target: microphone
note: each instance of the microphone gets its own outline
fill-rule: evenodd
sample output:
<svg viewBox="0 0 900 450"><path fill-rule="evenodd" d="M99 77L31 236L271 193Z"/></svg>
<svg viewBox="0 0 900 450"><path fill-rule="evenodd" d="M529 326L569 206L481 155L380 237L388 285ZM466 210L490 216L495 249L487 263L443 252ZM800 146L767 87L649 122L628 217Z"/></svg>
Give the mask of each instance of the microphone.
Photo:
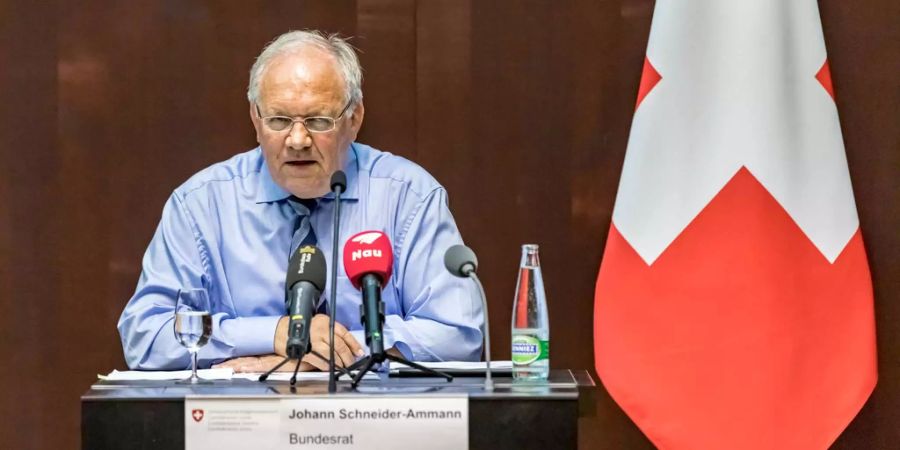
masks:
<svg viewBox="0 0 900 450"><path fill-rule="evenodd" d="M384 305L381 299L381 290L390 278L392 272L393 258L390 241L386 235L379 231L364 231L351 237L345 245L343 253L343 259L345 271L353 286L358 289L362 290L362 302L360 309L362 320L365 330L365 338L372 356L382 356L384 352L384 342L382 332L382 326L384 319Z"/></svg>
<svg viewBox="0 0 900 450"><path fill-rule="evenodd" d="M476 273L478 264L476 255L470 248L464 245L454 245L447 250L445 254L444 261L445 266L452 275L462 278L470 278L475 282L482 300L485 320L484 341L486 368L485 390L492 391L493 387L491 371L491 362L490 343L489 320L488 307L483 287Z"/></svg>
<svg viewBox="0 0 900 450"><path fill-rule="evenodd" d="M383 325L385 318L384 304L381 299L381 290L391 277L393 261L392 247L389 238L381 231L364 231L351 237L344 246L343 257L345 271L350 281L355 288L362 290L362 302L360 306L361 323L364 325L366 342L370 349L370 355L354 363L351 368L361 367L354 378L351 388L355 389L365 375L375 364L390 360L428 374L444 377L449 383L454 378L447 374L408 360L403 357L386 353L384 348Z"/></svg>
<svg viewBox="0 0 900 450"><path fill-rule="evenodd" d="M476 255L471 249L464 245L454 245L447 250L445 254L444 261L445 266L452 275L463 278L467 278L471 274L477 271L478 264Z"/></svg>
<svg viewBox="0 0 900 450"><path fill-rule="evenodd" d="M296 250L289 262L285 286L285 302L289 317L288 334L286 349L287 356L292 359L302 358L308 351L310 346L310 322L315 310L315 306L325 285L326 277L326 263L322 253L316 246L303 246Z"/></svg>
<svg viewBox="0 0 900 450"><path fill-rule="evenodd" d="M334 172L331 178L330 186L332 191L336 191L337 188L340 188L340 192L346 192L346 187L347 181L346 174L341 170L337 170L339 171Z"/></svg>
<svg viewBox="0 0 900 450"><path fill-rule="evenodd" d="M333 219L332 269L330 287L330 295L328 308L329 314L329 350L330 354L329 363L329 382L328 389L329 393L336 393L335 357L335 343L334 336L336 312L336 302L337 294L336 290L337 268L337 256L339 249L340 224L341 210L341 194L346 191L347 180L346 175L341 169L333 173L330 183L331 188L335 195L335 205Z"/></svg>

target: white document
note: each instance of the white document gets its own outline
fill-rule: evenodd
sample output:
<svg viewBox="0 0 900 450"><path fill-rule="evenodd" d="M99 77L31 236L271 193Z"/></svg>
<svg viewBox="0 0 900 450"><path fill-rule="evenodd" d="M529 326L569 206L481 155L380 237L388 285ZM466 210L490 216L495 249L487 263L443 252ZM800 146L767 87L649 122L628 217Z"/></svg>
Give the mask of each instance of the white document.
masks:
<svg viewBox="0 0 900 450"><path fill-rule="evenodd" d="M442 362L421 362L420 364L426 367L439 370L461 370L482 371L486 371L486 363L483 361L478 362L458 361L446 361ZM491 361L491 370L508 370L512 369L512 361ZM406 366L396 365L399 367L404 367Z"/></svg>
<svg viewBox="0 0 900 450"><path fill-rule="evenodd" d="M327 381L329 378L329 372L297 372L297 381L313 381L317 380L322 381ZM268 378L268 380L275 381L289 381L293 374L292 370L291 372L273 372ZM257 381L262 373L235 373L233 376L234 379L247 379L253 381ZM377 379L379 378L377 374L369 371L367 374L363 376L363 380ZM350 379L345 375L340 378L340 381L344 381Z"/></svg>
<svg viewBox="0 0 900 450"><path fill-rule="evenodd" d="M120 371L114 370L106 375L97 375L100 380L119 381L158 380L175 380L186 379L191 376L191 370L171 371ZM235 372L230 368L221 368L219 369L204 369L198 370L198 376L203 379L210 380L231 380Z"/></svg>
<svg viewBox="0 0 900 450"><path fill-rule="evenodd" d="M177 380L190 378L191 370L171 371L122 371L114 370L106 375L98 375L98 379L113 381L166 380ZM221 380L242 379L257 380L262 373L236 373L230 368L221 368L217 369L198 369L198 376L203 379L210 380ZM420 362L423 366L439 370L458 370L485 371L485 362L446 361L444 362ZM298 372L297 379L305 381L316 380L328 380L328 372ZM292 377L292 372L275 372L269 376L269 380L276 381L287 381ZM512 366L512 361L492 361L492 370L510 370ZM377 373L369 372L362 378L366 380L379 379ZM408 368L399 364L392 364L392 372ZM349 379L343 375L342 380Z"/></svg>

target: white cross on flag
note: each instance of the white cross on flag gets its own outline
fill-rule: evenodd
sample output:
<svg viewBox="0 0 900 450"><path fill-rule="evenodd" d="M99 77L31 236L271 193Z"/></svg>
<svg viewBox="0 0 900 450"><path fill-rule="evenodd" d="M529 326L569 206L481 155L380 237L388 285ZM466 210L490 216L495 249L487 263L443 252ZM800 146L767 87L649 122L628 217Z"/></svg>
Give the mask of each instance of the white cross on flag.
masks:
<svg viewBox="0 0 900 450"><path fill-rule="evenodd" d="M638 99L607 244L597 282L595 302L595 368L611 395L657 447L680 449L824 449L832 443L859 411L877 382L872 286L847 165L816 0L657 0Z"/></svg>

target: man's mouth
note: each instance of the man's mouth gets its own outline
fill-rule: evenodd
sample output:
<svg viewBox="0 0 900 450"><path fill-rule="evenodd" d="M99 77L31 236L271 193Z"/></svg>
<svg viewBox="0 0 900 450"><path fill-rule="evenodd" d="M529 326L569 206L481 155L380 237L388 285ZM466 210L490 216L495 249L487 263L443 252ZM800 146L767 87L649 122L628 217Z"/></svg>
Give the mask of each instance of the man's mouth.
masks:
<svg viewBox="0 0 900 450"><path fill-rule="evenodd" d="M315 161L307 160L305 161L288 161L287 160L286 165L293 167L307 167L315 164Z"/></svg>

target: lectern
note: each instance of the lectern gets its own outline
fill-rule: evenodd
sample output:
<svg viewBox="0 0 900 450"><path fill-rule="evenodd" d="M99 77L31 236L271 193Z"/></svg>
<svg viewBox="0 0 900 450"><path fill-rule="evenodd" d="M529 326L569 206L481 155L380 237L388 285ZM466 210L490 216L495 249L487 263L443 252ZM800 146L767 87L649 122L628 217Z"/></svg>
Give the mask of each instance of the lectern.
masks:
<svg viewBox="0 0 900 450"><path fill-rule="evenodd" d="M455 377L451 384L440 378L392 376L379 380L364 380L357 390L350 390L348 381L338 384L338 397L375 396L400 397L407 395L463 396L468 399L469 449L520 449L577 448L578 417L591 414L595 384L586 370L552 370L548 382L539 384L519 384L495 372L495 390L488 392L482 388L483 379L479 377ZM294 398L305 396L328 396L327 381L306 381L293 388L285 381L270 381L263 383L241 379L217 381L210 385L180 385L170 381L99 381L81 397L82 411L82 449L185 449L185 401L195 397L210 398L227 397L266 399Z"/></svg>

